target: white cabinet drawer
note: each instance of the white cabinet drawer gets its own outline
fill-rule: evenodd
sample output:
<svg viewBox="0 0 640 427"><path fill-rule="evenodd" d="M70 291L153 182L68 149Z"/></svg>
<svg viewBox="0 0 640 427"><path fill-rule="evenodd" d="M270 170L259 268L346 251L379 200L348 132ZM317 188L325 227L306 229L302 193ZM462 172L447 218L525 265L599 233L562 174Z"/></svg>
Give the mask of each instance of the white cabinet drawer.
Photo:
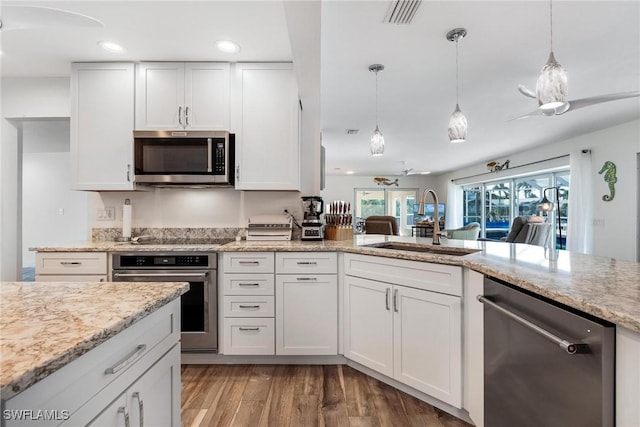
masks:
<svg viewBox="0 0 640 427"><path fill-rule="evenodd" d="M246 274L237 273L239 274L224 274L223 279L223 291L224 295L274 295L274 276L272 273Z"/></svg>
<svg viewBox="0 0 640 427"><path fill-rule="evenodd" d="M337 254L333 252L320 253L316 252L306 253L308 252L278 252L276 255L276 273L281 274L337 274Z"/></svg>
<svg viewBox="0 0 640 427"><path fill-rule="evenodd" d="M419 289L433 291L458 296L462 296L462 267L396 259L346 253L344 257L344 271L346 275L364 278L382 282L407 286Z"/></svg>
<svg viewBox="0 0 640 427"><path fill-rule="evenodd" d="M225 252L223 258L223 263L224 273L274 273L274 252Z"/></svg>
<svg viewBox="0 0 640 427"><path fill-rule="evenodd" d="M271 355L275 354L275 331L273 318L224 318L224 354L229 355Z"/></svg>
<svg viewBox="0 0 640 427"><path fill-rule="evenodd" d="M224 298L223 317L273 317L275 311L274 296L225 296Z"/></svg>
<svg viewBox="0 0 640 427"><path fill-rule="evenodd" d="M108 282L108 275L46 275L36 275L35 280L39 282Z"/></svg>
<svg viewBox="0 0 640 427"><path fill-rule="evenodd" d="M38 252L36 255L36 273L39 275L47 274L82 275L107 275L107 254L104 252Z"/></svg>

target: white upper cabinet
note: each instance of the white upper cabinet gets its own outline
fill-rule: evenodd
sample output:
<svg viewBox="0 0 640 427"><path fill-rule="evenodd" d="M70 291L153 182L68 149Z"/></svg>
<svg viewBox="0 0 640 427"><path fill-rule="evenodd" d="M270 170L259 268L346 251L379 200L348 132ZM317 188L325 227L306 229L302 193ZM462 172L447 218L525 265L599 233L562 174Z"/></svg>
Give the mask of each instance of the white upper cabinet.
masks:
<svg viewBox="0 0 640 427"><path fill-rule="evenodd" d="M235 63L235 69L232 84L232 110L231 131L236 134L236 189L247 190L300 190L300 151L299 147L298 116L299 106L297 85L292 63Z"/></svg>
<svg viewBox="0 0 640 427"><path fill-rule="evenodd" d="M71 74L71 144L72 190L133 190L133 138L132 134L134 123L134 63L73 63Z"/></svg>
<svg viewBox="0 0 640 427"><path fill-rule="evenodd" d="M137 130L229 130L229 73L230 67L228 63L199 63L152 62L138 64L136 76L136 115L135 126Z"/></svg>

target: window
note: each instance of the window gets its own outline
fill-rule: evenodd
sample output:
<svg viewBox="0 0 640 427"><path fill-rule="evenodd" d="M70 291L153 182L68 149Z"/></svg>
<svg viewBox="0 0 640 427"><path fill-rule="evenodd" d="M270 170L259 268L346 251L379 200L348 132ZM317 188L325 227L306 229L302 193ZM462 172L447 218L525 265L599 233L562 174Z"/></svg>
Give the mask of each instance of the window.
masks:
<svg viewBox="0 0 640 427"><path fill-rule="evenodd" d="M507 235L513 219L518 216L541 215L538 206L543 197L543 189L550 187L558 187L559 203L555 199L555 191L549 190L546 195L554 204L554 210L550 213L546 220L552 224L555 231L552 238L552 245L557 248L566 246L566 238L569 186L569 170L528 176L510 179L463 186L463 224L466 225L471 222L479 222L481 226L481 237L492 239L499 239ZM560 226L558 226L558 215L556 209L560 208Z"/></svg>
<svg viewBox="0 0 640 427"><path fill-rule="evenodd" d="M393 189L355 189L355 195L354 212L356 229L361 226L366 218L373 215L385 215L394 216L398 225L399 234L404 235L411 235L411 226L414 225L414 208L417 198L417 189L407 189L395 188Z"/></svg>

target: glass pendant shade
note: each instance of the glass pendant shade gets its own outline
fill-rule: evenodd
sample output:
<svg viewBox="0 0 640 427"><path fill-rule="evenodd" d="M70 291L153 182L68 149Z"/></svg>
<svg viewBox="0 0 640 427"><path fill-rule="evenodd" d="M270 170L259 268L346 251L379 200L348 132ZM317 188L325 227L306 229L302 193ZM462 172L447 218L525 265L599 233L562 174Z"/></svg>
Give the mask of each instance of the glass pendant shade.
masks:
<svg viewBox="0 0 640 427"><path fill-rule="evenodd" d="M562 66L555 59L553 51L551 51L547 62L542 68L536 84L536 93L539 105L543 109L554 109L560 107L566 103L567 99L568 85L566 72Z"/></svg>
<svg viewBox="0 0 640 427"><path fill-rule="evenodd" d="M464 142L466 138L467 134L467 120L466 118L460 109L458 104L456 104L456 108L451 116L449 121L448 132L449 139L451 143L457 143Z"/></svg>
<svg viewBox="0 0 640 427"><path fill-rule="evenodd" d="M547 212L552 211L555 203L551 202L544 194L543 198L538 206L539 211Z"/></svg>
<svg viewBox="0 0 640 427"><path fill-rule="evenodd" d="M370 150L372 156L380 156L384 154L384 137L377 124L376 123L376 127L371 137Z"/></svg>

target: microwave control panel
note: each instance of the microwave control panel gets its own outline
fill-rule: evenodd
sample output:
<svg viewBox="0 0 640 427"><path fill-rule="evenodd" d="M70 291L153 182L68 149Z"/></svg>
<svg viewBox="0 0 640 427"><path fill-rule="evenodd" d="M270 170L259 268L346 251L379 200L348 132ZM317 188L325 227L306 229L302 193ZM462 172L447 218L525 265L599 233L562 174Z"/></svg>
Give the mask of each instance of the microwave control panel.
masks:
<svg viewBox="0 0 640 427"><path fill-rule="evenodd" d="M225 142L214 142L215 145L213 153L213 171L215 175L223 175L227 172L225 170L226 168L226 157Z"/></svg>

